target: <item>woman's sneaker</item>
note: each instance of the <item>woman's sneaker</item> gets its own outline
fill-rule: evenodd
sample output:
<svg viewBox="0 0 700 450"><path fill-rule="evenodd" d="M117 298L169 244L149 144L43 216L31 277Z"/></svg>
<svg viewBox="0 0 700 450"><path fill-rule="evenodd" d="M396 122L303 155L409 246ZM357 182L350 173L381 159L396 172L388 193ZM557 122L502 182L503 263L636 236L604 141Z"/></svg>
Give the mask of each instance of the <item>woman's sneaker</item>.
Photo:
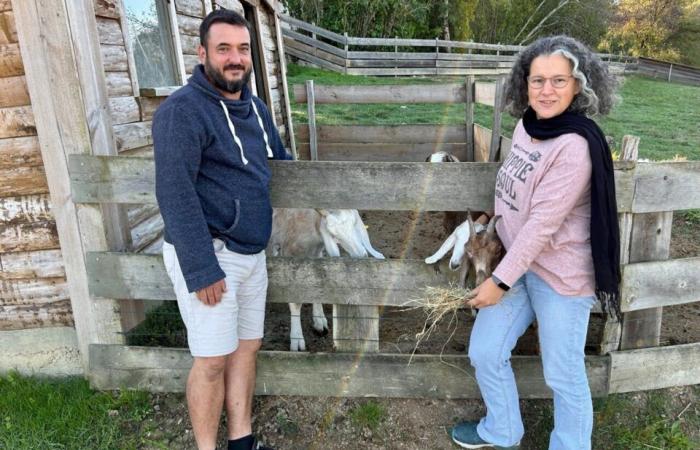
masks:
<svg viewBox="0 0 700 450"><path fill-rule="evenodd" d="M463 448L471 449L488 448L492 448L498 450L515 450L519 449L519 443L513 446L505 447L493 445L481 439L477 432L477 426L478 422L472 421L468 422L463 422L454 426L451 434L453 442Z"/></svg>

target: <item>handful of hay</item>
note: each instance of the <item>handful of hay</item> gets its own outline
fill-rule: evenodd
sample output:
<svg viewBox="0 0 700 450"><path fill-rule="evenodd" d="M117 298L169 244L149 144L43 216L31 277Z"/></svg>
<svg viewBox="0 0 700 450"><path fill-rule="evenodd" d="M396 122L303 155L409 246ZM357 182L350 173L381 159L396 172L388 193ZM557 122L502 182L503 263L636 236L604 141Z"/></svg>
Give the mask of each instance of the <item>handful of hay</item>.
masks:
<svg viewBox="0 0 700 450"><path fill-rule="evenodd" d="M447 316L451 317L447 328L454 328L448 339L443 346L443 349L452 338L457 328L457 311L466 307L465 301L474 297L473 296L470 289L465 289L454 286L444 287L426 287L424 298L412 300L410 304L413 309L417 308L425 310L427 316L422 330L416 334L416 343L411 358L412 358L419 345L432 334L436 328L438 323Z"/></svg>

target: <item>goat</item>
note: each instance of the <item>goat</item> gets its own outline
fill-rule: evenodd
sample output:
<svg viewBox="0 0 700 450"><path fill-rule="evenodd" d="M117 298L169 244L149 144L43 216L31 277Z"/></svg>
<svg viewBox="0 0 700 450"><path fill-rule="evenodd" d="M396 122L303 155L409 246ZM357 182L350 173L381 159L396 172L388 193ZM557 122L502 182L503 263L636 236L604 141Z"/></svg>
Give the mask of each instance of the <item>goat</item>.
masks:
<svg viewBox="0 0 700 450"><path fill-rule="evenodd" d="M462 223L466 218L465 212L450 211L446 211L444 216L443 227L447 233L451 233L454 231L458 224ZM444 151L438 151L433 153L426 158L426 162L440 163L447 162L461 162L456 156Z"/></svg>
<svg viewBox="0 0 700 450"><path fill-rule="evenodd" d="M444 242L435 254L425 259L426 264L434 264L444 257L449 251L453 250L448 266L452 271L460 269L459 280L459 286L463 288L467 287L467 279L470 265L474 267L477 286L491 275L493 271L504 255L504 248L495 230L495 225L501 216L493 216L486 227L480 224L475 224L469 213L467 219L461 224L454 231Z"/></svg>
<svg viewBox="0 0 700 450"><path fill-rule="evenodd" d="M340 246L352 257L366 257L370 255L378 259L384 259L383 255L372 247L366 228L357 210L276 209L273 212L273 222L272 233L268 247L268 253L274 256L323 257L324 251L331 257L340 257ZM289 303L291 316L290 331L290 351L304 351L306 347L301 325L301 303ZM313 328L319 335L326 335L328 331L328 323L321 303L313 303Z"/></svg>

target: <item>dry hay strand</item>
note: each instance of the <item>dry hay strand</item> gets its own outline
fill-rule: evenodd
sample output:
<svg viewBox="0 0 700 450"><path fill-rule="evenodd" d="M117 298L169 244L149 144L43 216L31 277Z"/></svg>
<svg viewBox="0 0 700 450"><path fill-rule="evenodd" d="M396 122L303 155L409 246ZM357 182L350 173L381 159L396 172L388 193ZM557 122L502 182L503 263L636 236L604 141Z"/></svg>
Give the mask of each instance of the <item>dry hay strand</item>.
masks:
<svg viewBox="0 0 700 450"><path fill-rule="evenodd" d="M415 335L416 343L408 363L410 364L420 344L430 337L433 332L446 317L450 319L447 325L447 329L452 330L448 338L443 345L440 353L441 361L446 364L455 367L442 360L444 350L447 345L452 339L458 327L458 310L466 307L465 302L474 297L471 290L458 287L452 285L448 287L426 287L423 298L412 300L410 309L422 309L426 314L426 318L422 330ZM457 369L464 371L462 368L456 367Z"/></svg>

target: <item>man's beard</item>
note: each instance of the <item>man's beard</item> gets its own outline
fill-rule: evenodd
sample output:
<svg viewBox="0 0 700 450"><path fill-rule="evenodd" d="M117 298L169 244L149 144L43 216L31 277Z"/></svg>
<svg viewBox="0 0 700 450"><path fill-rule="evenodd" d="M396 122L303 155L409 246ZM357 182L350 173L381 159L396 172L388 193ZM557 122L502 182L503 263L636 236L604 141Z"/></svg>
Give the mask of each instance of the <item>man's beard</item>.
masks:
<svg viewBox="0 0 700 450"><path fill-rule="evenodd" d="M222 72L213 67L210 63L208 58L206 58L204 66L205 72L215 86L219 89L229 93L237 93L241 91L243 87L248 84L252 73L252 66L246 70L243 65L230 64L224 67ZM237 69L244 70L244 74L241 79L228 81L225 77L223 72L230 69Z"/></svg>

